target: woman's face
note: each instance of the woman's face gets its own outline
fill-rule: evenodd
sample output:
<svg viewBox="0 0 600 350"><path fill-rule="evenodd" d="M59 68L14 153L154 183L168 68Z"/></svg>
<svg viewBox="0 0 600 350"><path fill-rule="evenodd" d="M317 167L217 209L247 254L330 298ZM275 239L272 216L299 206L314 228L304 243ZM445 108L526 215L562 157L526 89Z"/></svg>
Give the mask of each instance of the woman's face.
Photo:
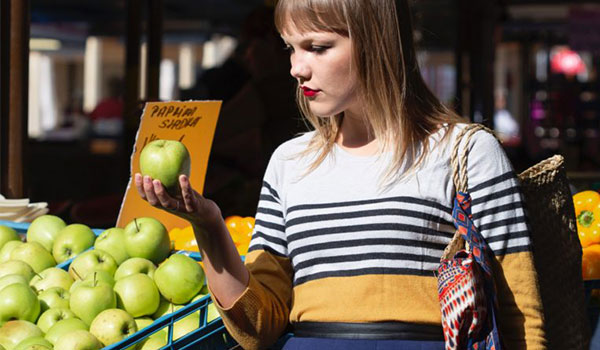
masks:
<svg viewBox="0 0 600 350"><path fill-rule="evenodd" d="M356 75L351 66L352 49L350 39L337 33L325 32L301 32L291 29L283 33L282 37L290 51L291 69L290 74L298 80L299 86L308 101L311 111L318 116L332 116L342 112L353 113L360 113L360 104L358 100Z"/></svg>

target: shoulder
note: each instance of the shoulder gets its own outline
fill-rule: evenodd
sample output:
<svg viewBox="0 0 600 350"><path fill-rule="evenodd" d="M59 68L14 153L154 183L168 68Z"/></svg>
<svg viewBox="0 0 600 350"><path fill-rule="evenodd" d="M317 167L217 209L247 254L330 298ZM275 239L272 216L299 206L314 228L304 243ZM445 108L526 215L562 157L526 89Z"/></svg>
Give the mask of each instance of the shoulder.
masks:
<svg viewBox="0 0 600 350"><path fill-rule="evenodd" d="M271 160L274 161L282 161L289 160L290 158L294 158L299 154L306 150L311 140L314 136L316 132L312 131L304 133L285 142L276 148L272 155Z"/></svg>
<svg viewBox="0 0 600 350"><path fill-rule="evenodd" d="M308 146L315 133L314 131L312 132L308 132L287 141L277 147L271 156L266 171L266 177L270 178L274 177L279 178L283 177L287 173L294 173L298 171L302 159L300 158Z"/></svg>

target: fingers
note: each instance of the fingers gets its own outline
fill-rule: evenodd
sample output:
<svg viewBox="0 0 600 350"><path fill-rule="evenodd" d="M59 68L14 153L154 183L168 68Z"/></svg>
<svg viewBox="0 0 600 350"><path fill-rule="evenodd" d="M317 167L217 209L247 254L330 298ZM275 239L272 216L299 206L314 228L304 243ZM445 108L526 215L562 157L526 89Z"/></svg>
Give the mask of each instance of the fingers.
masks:
<svg viewBox="0 0 600 350"><path fill-rule="evenodd" d="M143 186L143 179L141 174L140 173L136 173L134 176L134 180L135 186L139 194L142 199L146 200L146 195Z"/></svg>
<svg viewBox="0 0 600 350"><path fill-rule="evenodd" d="M161 206L167 209L175 210L179 210L179 202L171 197L167 192L165 188L159 180L153 180L152 183L154 191L159 202Z"/></svg>
<svg viewBox="0 0 600 350"><path fill-rule="evenodd" d="M143 179L143 189L145 194L145 198L151 206L156 206L160 203L155 192L154 186L152 180L150 176L144 176Z"/></svg>
<svg viewBox="0 0 600 350"><path fill-rule="evenodd" d="M179 178L180 187L182 191L182 197L184 202L185 210L189 213L193 213L196 209L195 194L190 184L188 176L182 175Z"/></svg>

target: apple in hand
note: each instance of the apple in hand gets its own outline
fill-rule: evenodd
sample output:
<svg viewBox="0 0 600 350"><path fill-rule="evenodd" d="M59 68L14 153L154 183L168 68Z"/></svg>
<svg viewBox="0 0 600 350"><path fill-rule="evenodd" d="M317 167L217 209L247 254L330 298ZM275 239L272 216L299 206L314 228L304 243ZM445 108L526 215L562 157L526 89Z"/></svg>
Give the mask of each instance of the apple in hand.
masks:
<svg viewBox="0 0 600 350"><path fill-rule="evenodd" d="M71 310L67 308L50 308L41 314L38 319L36 325L45 333L57 322L65 319L76 318L75 314Z"/></svg>
<svg viewBox="0 0 600 350"><path fill-rule="evenodd" d="M68 319L64 319L57 322L52 326L48 330L45 335L45 338L53 344L55 345L57 340L63 335L68 334L76 330L88 330L88 326L81 320L77 318L70 318Z"/></svg>
<svg viewBox="0 0 600 350"><path fill-rule="evenodd" d="M90 332L105 346L118 342L134 334L138 330L134 319L130 314L123 310L119 309L109 309L103 311L95 317L90 327ZM131 350L136 349L137 344L135 344L125 350Z"/></svg>
<svg viewBox="0 0 600 350"><path fill-rule="evenodd" d="M47 340L42 336L36 336L27 338L20 342L13 350L47 350L45 349L52 350L54 345Z"/></svg>
<svg viewBox="0 0 600 350"><path fill-rule="evenodd" d="M76 256L77 255L82 252L93 246L96 237L92 230L88 226L81 224L70 224L59 231L52 248L52 253L57 263L61 263Z"/></svg>
<svg viewBox="0 0 600 350"><path fill-rule="evenodd" d="M19 274L25 277L29 283L30 279L31 280L35 273L31 267L31 266L24 262L19 260L9 260L0 264L0 277L12 274Z"/></svg>
<svg viewBox="0 0 600 350"><path fill-rule="evenodd" d="M100 350L102 346L101 342L92 334L86 330L75 330L67 334L60 336L57 340L55 344L55 349L66 350Z"/></svg>
<svg viewBox="0 0 600 350"><path fill-rule="evenodd" d="M154 179L159 180L171 195L176 195L179 191L179 176L183 174L189 177L191 162L189 152L183 143L175 140L156 140L147 144L141 151L139 161L140 171L143 176L147 175Z"/></svg>
<svg viewBox="0 0 600 350"><path fill-rule="evenodd" d="M70 293L76 288L83 282L85 282L84 285L90 285L94 283L102 283L110 285L111 289L115 283L113 276L109 273L105 271L99 270L101 271L93 271L93 273L89 273L84 280L76 280L72 285L70 289Z"/></svg>
<svg viewBox="0 0 600 350"><path fill-rule="evenodd" d="M155 282L162 296L169 301L175 304L183 304L188 302L203 288L205 276L204 272L199 264L193 259L185 255L179 254L173 254L164 262L159 266L155 272L154 277Z"/></svg>
<svg viewBox="0 0 600 350"><path fill-rule="evenodd" d="M0 250L0 263L6 262L6 261L10 260L10 257L13 250L17 247L25 243L19 240L13 240L11 241L6 242Z"/></svg>
<svg viewBox="0 0 600 350"><path fill-rule="evenodd" d="M24 340L28 338L43 336L42 331L36 325L31 322L23 320L13 320L5 323L0 329L0 345L8 350L12 349Z"/></svg>
<svg viewBox="0 0 600 350"><path fill-rule="evenodd" d="M15 283L21 283L26 285L30 285L29 284L27 280L23 275L17 274L10 274L2 277L0 277L0 290L1 290L5 287Z"/></svg>
<svg viewBox="0 0 600 350"><path fill-rule="evenodd" d="M1 249L4 245L4 244L10 241L19 241L21 240L17 232L17 231L10 227L4 225L0 225L0 247Z"/></svg>
<svg viewBox="0 0 600 350"><path fill-rule="evenodd" d="M114 275L114 279L117 280L130 275L138 273L142 273L147 275L152 278L157 267L153 262L149 260L144 258L134 257L126 260L118 267Z"/></svg>
<svg viewBox="0 0 600 350"><path fill-rule="evenodd" d="M104 310L116 308L117 304L116 295L111 285L97 280L90 280L86 281L83 281L72 291L70 301L70 308L75 314L78 317L87 324L90 325L95 317Z"/></svg>
<svg viewBox="0 0 600 350"><path fill-rule="evenodd" d="M67 226L66 224L60 217L52 215L43 215L38 217L32 221L27 231L26 237L28 242L38 242L48 251L51 253L54 241L60 230Z"/></svg>
<svg viewBox="0 0 600 350"><path fill-rule="evenodd" d="M159 221L150 217L144 217L135 219L125 226L125 245L127 252L130 257L139 257L147 259L157 264L163 261L169 254L171 245L169 236L166 227Z"/></svg>
<svg viewBox="0 0 600 350"><path fill-rule="evenodd" d="M38 298L40 301L41 313L51 308L69 308L70 293L61 287L52 287L43 291L38 294Z"/></svg>
<svg viewBox="0 0 600 350"><path fill-rule="evenodd" d="M101 233L97 238L94 245L95 249L99 249L104 251L110 254L115 260L118 266L129 257L125 248L125 237L124 230L121 228L114 227L106 230Z"/></svg>
<svg viewBox="0 0 600 350"><path fill-rule="evenodd" d="M52 255L38 242L27 242L21 245L20 245L13 249L10 256L12 260L20 260L25 262L31 266L33 270L37 273L41 272L47 268L55 266L56 262Z"/></svg>
<svg viewBox="0 0 600 350"><path fill-rule="evenodd" d="M40 313L40 302L34 291L27 285L16 283L5 287L0 292L0 326L10 320L24 320L32 322L35 322Z"/></svg>
<svg viewBox="0 0 600 350"><path fill-rule="evenodd" d="M158 290L153 280L149 276L139 273L122 278L116 281L114 288L117 298L117 304L118 308L123 309L134 317L148 316L153 314L157 309L159 305L160 297Z"/></svg>
<svg viewBox="0 0 600 350"><path fill-rule="evenodd" d="M59 268L54 267L50 267L35 275L28 284L37 292L42 291L52 287L60 287L65 290L69 290L72 285L74 281L67 271Z"/></svg>
<svg viewBox="0 0 600 350"><path fill-rule="evenodd" d="M117 268L117 264L113 256L103 250L93 249L94 250L89 250L75 257L69 267L69 273L73 279L84 279L91 273L95 271L105 271L113 276Z"/></svg>

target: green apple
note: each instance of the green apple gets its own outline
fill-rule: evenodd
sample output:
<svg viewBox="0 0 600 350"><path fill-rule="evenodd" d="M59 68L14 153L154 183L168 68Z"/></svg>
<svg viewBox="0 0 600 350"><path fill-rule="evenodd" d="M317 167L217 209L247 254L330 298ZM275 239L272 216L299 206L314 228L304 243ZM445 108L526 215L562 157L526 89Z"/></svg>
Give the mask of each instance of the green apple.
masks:
<svg viewBox="0 0 600 350"><path fill-rule="evenodd" d="M152 318L148 317L141 317L139 318L135 318L136 325L139 331L150 325L155 321Z"/></svg>
<svg viewBox="0 0 600 350"><path fill-rule="evenodd" d="M7 350L11 350L21 342L26 339L34 337L43 336L42 331L36 325L31 322L23 320L13 320L5 323L0 329L0 345L4 347Z"/></svg>
<svg viewBox="0 0 600 350"><path fill-rule="evenodd" d="M151 317L155 320L165 315L173 312L174 310L174 304L171 303L163 297L161 295L160 299L159 306L156 311Z"/></svg>
<svg viewBox="0 0 600 350"><path fill-rule="evenodd" d="M16 283L21 283L27 285L28 285L28 281L27 280L23 275L17 274L10 274L4 276L0 278L0 290L9 285Z"/></svg>
<svg viewBox="0 0 600 350"><path fill-rule="evenodd" d="M39 317L36 324L45 334L55 323L64 319L76 318L75 314L67 308L51 308L42 313Z"/></svg>
<svg viewBox="0 0 600 350"><path fill-rule="evenodd" d="M51 346L49 346L41 344L28 344L24 346L25 347L19 346L14 348L13 350L52 350L55 349Z"/></svg>
<svg viewBox="0 0 600 350"><path fill-rule="evenodd" d="M88 330L88 326L81 320L77 318L70 318L68 319L64 319L57 322L52 326L48 330L45 335L45 338L53 344L55 345L57 340L64 334L68 334L76 330Z"/></svg>
<svg viewBox="0 0 600 350"><path fill-rule="evenodd" d="M68 291L72 285L74 281L67 271L59 268L54 267L50 267L35 275L28 284L37 292L42 291L52 287L60 287Z"/></svg>
<svg viewBox="0 0 600 350"><path fill-rule="evenodd" d="M86 281L83 281L72 291L70 301L70 308L75 314L78 317L87 324L90 325L95 317L104 310L115 308L117 305L116 295L111 285L95 280L90 280Z"/></svg>
<svg viewBox="0 0 600 350"><path fill-rule="evenodd" d="M173 341L197 329L200 325L200 317L198 313L193 313L174 323L173 330Z"/></svg>
<svg viewBox="0 0 600 350"><path fill-rule="evenodd" d="M108 272L100 270L101 271L95 271L92 273L88 274L84 280L77 280L71 285L70 292L71 292L84 281L88 284L99 283L104 283L110 285L111 289L114 285L115 281L112 275Z"/></svg>
<svg viewBox="0 0 600 350"><path fill-rule="evenodd" d="M191 162L189 152L183 143L175 140L156 140L147 144L141 151L139 161L141 175L147 175L154 179L160 180L170 194L175 196L179 191L179 175L190 175L190 166Z"/></svg>
<svg viewBox="0 0 600 350"><path fill-rule="evenodd" d="M37 336L33 337L27 338L19 343L13 350L43 350L47 349L52 350L54 346L47 340L42 336Z"/></svg>
<svg viewBox="0 0 600 350"><path fill-rule="evenodd" d="M38 242L27 242L21 245L20 245L13 249L10 256L12 260L20 260L25 262L31 266L33 270L37 273L41 272L47 268L55 266L56 262L52 255Z"/></svg>
<svg viewBox="0 0 600 350"><path fill-rule="evenodd" d="M153 280L149 276L139 273L138 274L130 275L116 281L114 288L117 298L117 306L126 311L134 317L148 316L153 314L158 309L160 298L158 290Z"/></svg>
<svg viewBox="0 0 600 350"><path fill-rule="evenodd" d="M0 292L0 326L10 320L23 320L33 322L35 322L40 313L40 303L34 291L27 285L16 283L5 287Z"/></svg>
<svg viewBox="0 0 600 350"><path fill-rule="evenodd" d="M67 226L66 224L60 217L52 215L43 215L33 220L27 231L26 237L28 242L38 242L48 251L51 253L54 241L60 230Z"/></svg>
<svg viewBox="0 0 600 350"><path fill-rule="evenodd" d="M97 315L90 326L90 332L105 346L118 342L130 336L138 331L137 326L133 317L125 311L120 309L109 309L103 311ZM137 344L135 344L125 350L131 350L136 349Z"/></svg>
<svg viewBox="0 0 600 350"><path fill-rule="evenodd" d="M84 330L75 330L67 334L60 336L57 340L55 344L55 349L66 350L100 350L102 346L101 342L92 334L88 331Z"/></svg>
<svg viewBox="0 0 600 350"><path fill-rule="evenodd" d="M0 264L0 277L2 277L11 274L19 274L25 277L29 282L35 274L31 266L24 262L19 260L9 260Z"/></svg>
<svg viewBox="0 0 600 350"><path fill-rule="evenodd" d="M17 231L10 227L4 225L0 225L0 247L1 249L4 245L4 244L10 241L21 241L21 239Z"/></svg>
<svg viewBox="0 0 600 350"><path fill-rule="evenodd" d="M140 346L139 350L158 350L163 348L167 343L167 334L165 330L162 330L157 332L141 343L141 348Z"/></svg>
<svg viewBox="0 0 600 350"><path fill-rule="evenodd" d="M185 255L179 254L173 254L164 262L159 266L155 272L154 277L155 282L162 296L169 301L175 304L183 304L189 302L202 288L205 278L203 269L195 260Z"/></svg>
<svg viewBox="0 0 600 350"><path fill-rule="evenodd" d="M134 274L139 273L147 274L149 277L153 278L156 269L156 265L151 261L147 259L138 257L134 257L126 260L118 267L114 275L115 280Z"/></svg>
<svg viewBox="0 0 600 350"><path fill-rule="evenodd" d="M25 243L19 240L12 240L14 241L10 241L6 242L0 250L0 263L6 262L6 261L10 260L10 257L13 250L17 247Z"/></svg>
<svg viewBox="0 0 600 350"><path fill-rule="evenodd" d="M125 246L125 237L124 230L121 228L114 227L106 230L101 233L97 238L94 245L95 249L99 249L104 251L110 254L115 260L118 266L124 261L129 258Z"/></svg>
<svg viewBox="0 0 600 350"><path fill-rule="evenodd" d="M45 311L52 308L69 308L70 293L61 287L52 287L42 291L38 294L38 298L40 301L41 312Z"/></svg>
<svg viewBox="0 0 600 350"><path fill-rule="evenodd" d="M130 257L139 257L147 259L158 265L162 261L169 255L171 245L169 236L166 228L161 222L153 218L147 217L144 217L135 219L125 226L125 245L127 252Z"/></svg>
<svg viewBox="0 0 600 350"><path fill-rule="evenodd" d="M96 249L86 251L75 257L69 267L69 273L73 279L84 279L91 273L95 271L105 271L113 276L117 268L117 264L114 258L108 253L102 250Z"/></svg>
<svg viewBox="0 0 600 350"><path fill-rule="evenodd" d="M59 232L53 244L52 253L57 263L61 263L72 258L91 247L92 247L95 241L96 237L92 230L88 226L81 224L70 224L59 231Z"/></svg>
<svg viewBox="0 0 600 350"><path fill-rule="evenodd" d="M221 317L215 304L214 303L210 303L207 307L207 317L206 315L207 321L206 319L207 323L208 323Z"/></svg>

